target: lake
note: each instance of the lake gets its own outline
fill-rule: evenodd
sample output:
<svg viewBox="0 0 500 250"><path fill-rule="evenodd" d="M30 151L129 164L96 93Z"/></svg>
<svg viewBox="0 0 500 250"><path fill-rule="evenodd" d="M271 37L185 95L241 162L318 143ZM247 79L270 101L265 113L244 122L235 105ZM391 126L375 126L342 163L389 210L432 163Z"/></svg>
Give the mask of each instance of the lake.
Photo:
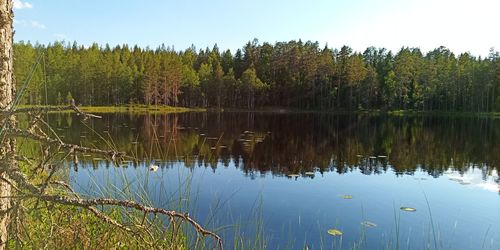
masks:
<svg viewBox="0 0 500 250"><path fill-rule="evenodd" d="M346 249L357 247L369 249L390 248L419 249L500 249L500 119L446 116L418 116L408 117L362 114L288 113L267 113L228 112L224 113L140 114L104 114L102 119L94 119L83 122L72 114L50 114L49 123L65 141L102 148L114 148L127 152L128 158L117 166L99 156L80 156L79 164L75 167L69 161L66 176L77 192L91 196L112 196L122 198L132 198L157 206L187 212L208 229L216 230L224 239L228 249L241 244L255 244L256 248L279 249L320 249ZM330 228L342 231L342 236L334 236L327 233ZM148 171L152 162L160 168L156 171ZM404 207L417 209L404 212Z"/></svg>

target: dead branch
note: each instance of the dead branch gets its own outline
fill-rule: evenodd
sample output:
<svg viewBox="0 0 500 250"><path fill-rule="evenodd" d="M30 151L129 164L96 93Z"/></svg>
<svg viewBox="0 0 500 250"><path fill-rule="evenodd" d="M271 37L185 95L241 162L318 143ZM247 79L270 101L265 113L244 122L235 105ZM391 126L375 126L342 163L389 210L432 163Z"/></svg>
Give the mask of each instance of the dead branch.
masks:
<svg viewBox="0 0 500 250"><path fill-rule="evenodd" d="M70 205L80 207L87 208L91 206L97 206L101 205L108 206L117 206L121 207L134 209L140 211L155 214L160 214L168 216L170 218L179 218L183 221L187 222L193 226L196 230L198 232L204 236L209 236L213 237L216 241L219 248L223 250L223 246L222 239L218 235L210 231L205 229L198 223L187 214L181 213L175 211L158 208L142 205L136 202L128 200L121 200L102 198L92 199L88 199L74 198L55 195L42 195L38 198L60 204L66 205Z"/></svg>
<svg viewBox="0 0 500 250"><path fill-rule="evenodd" d="M75 105L75 102L73 98L71 101L70 99L70 104L67 106L47 106L35 107L19 108L5 111L1 111L0 113L4 115L11 115L19 113L37 112L37 113L41 112L62 111L68 111L72 110L72 111L76 112L77 115L83 117L84 121L85 120L89 118L103 118L100 116L83 112Z"/></svg>
<svg viewBox="0 0 500 250"><path fill-rule="evenodd" d="M71 150L72 152L91 153L104 155L109 156L112 160L116 160L117 157L121 157L126 154L123 152L119 152L112 150L104 150L93 148L80 146L78 145L65 143L57 139L42 135L32 132L24 130L11 128L7 130L7 137L21 137L30 139L35 140L48 145L57 145L62 149Z"/></svg>
<svg viewBox="0 0 500 250"><path fill-rule="evenodd" d="M100 210L95 207L100 206L108 206L132 209L144 213L141 224L136 226L147 233L153 239L155 238L143 224L147 214L160 215L167 216L173 227L174 233L178 228L175 223L176 219L189 224L196 230L197 237L196 242L199 241L198 235L204 237L208 236L214 238L214 248L223 249L223 243L221 237L215 233L204 228L186 213L143 205L134 201L103 198L87 199L82 198L73 190L69 184L61 181L51 181L49 176L43 184L37 185L32 184L27 176L18 169L12 169L5 171L8 177L0 179L14 188L18 194L15 198L20 199L35 198L42 201L63 205L78 207L88 210L101 221L114 226L124 231L138 236L146 243L152 247L154 247L153 243L149 242L140 234L129 227L113 219L105 214ZM23 130L8 126L4 127L5 136L13 138L18 137L26 138L37 141L43 144L48 148L44 151L48 158L48 150L53 144L59 150L68 150L67 155L73 154L74 158L73 161L77 163L76 152L97 154L109 156L114 161L119 157L124 157L125 153L112 150L104 150L65 143L61 140L48 124L42 119L41 112L72 110L83 119L92 118L101 118L100 116L84 113L76 106L73 99L67 107L34 107L14 109L6 111L0 109L0 115L4 115L8 118L15 114L22 113L37 113L29 123L29 129ZM68 194L73 196L49 194L45 192L48 185L56 185L64 187ZM57 138L53 138L48 135L36 124L41 123L49 129L50 133ZM13 156L19 161L23 161L31 165L30 159L22 156ZM4 157L12 157L5 154ZM1 164L4 159L0 159Z"/></svg>

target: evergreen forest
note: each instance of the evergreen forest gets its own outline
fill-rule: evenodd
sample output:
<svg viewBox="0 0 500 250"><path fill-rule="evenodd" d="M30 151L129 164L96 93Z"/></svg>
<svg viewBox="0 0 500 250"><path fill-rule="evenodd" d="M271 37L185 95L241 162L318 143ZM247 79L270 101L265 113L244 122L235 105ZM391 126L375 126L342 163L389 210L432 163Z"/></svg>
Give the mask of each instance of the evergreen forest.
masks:
<svg viewBox="0 0 500 250"><path fill-rule="evenodd" d="M76 43L56 42L44 45L21 41L15 44L15 74L19 90L25 87L24 104L63 105L69 99L75 99L78 105L91 106L110 106L134 104L213 108L233 108L252 109L274 107L305 110L405 110L461 112L500 112L500 53L492 48L487 58L477 57L468 53L455 54L444 46L425 53L418 48L403 47L396 53L383 48L368 47L364 52L357 52L347 46L337 49L321 46L316 42L291 41L272 44L254 39L233 53L229 50L220 50L217 45L210 48L197 50L194 46L180 51L162 45L155 49L138 47L99 45L83 46Z"/></svg>

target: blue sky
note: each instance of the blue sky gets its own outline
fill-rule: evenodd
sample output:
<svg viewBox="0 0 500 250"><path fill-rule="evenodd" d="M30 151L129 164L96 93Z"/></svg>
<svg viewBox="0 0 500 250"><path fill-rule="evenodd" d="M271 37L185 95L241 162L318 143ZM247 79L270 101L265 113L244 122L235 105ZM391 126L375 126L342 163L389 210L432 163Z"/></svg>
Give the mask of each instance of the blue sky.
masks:
<svg viewBox="0 0 500 250"><path fill-rule="evenodd" d="M212 47L216 42L221 49L240 49L247 41L257 38L262 42L287 41L293 39L312 40L338 48L346 44L361 52L368 46L385 47L395 51L403 46L418 47L425 51L444 45L457 53L468 51L476 55L487 55L490 48L500 49L500 0L370 0L310 0L306 1L290 0L285 1L267 0L240 1L234 0L140 0L15 0L15 41L19 40L47 43L57 40L74 41L86 45L96 42L100 44L137 44L143 47L148 46L154 48L162 44L173 46L177 49L184 49L193 44L198 48Z"/></svg>

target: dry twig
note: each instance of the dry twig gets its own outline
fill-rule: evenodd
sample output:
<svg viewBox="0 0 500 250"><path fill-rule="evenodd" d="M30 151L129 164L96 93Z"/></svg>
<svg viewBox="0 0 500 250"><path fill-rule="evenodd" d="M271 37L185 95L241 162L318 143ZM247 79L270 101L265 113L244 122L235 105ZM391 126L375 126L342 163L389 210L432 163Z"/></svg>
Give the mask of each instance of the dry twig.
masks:
<svg viewBox="0 0 500 250"><path fill-rule="evenodd" d="M63 205L78 207L85 209L94 214L97 218L126 232L132 233L141 237L143 241L154 247L153 244L145 239L131 228L113 219L105 214L100 210L95 207L100 206L108 206L125 208L143 212L144 216L140 225L134 225L145 230L143 224L147 215L148 214L167 216L173 226L174 231L178 229L175 224L176 219L189 224L196 230L197 234L204 237L208 236L214 238L214 248L223 249L223 243L221 237L215 233L204 228L197 222L187 214L155 207L143 205L134 201L102 198L88 199L81 198L67 183L60 181L53 181L47 178L43 184L37 185L32 184L27 176L22 173L19 169L11 169L6 171L8 178L1 178L7 183L15 189L18 194L17 199L35 198L43 201ZM75 111L78 115L84 119L93 118L101 118L100 116L84 113L76 106L73 99L67 107L38 107L22 108L5 111L0 111L0 114L7 118L14 114L31 112L37 113L29 123L29 129L24 130L13 127L6 127L4 131L6 137L22 137L37 141L44 145L47 148L54 146L59 150L66 150L68 155L73 154L74 161L77 162L76 153L90 153L104 155L109 157L114 161L124 156L124 153L113 150L105 150L64 143L42 118L40 112L71 110ZM47 193L47 185L56 185L64 187L71 196L63 195L56 195ZM48 135L36 124L41 123L57 138L53 138ZM16 160L23 161L32 165L32 161L26 157L22 156L15 156ZM1 164L6 159L0 159ZM153 238L152 234L147 230L146 231ZM13 156L6 155L5 158Z"/></svg>

